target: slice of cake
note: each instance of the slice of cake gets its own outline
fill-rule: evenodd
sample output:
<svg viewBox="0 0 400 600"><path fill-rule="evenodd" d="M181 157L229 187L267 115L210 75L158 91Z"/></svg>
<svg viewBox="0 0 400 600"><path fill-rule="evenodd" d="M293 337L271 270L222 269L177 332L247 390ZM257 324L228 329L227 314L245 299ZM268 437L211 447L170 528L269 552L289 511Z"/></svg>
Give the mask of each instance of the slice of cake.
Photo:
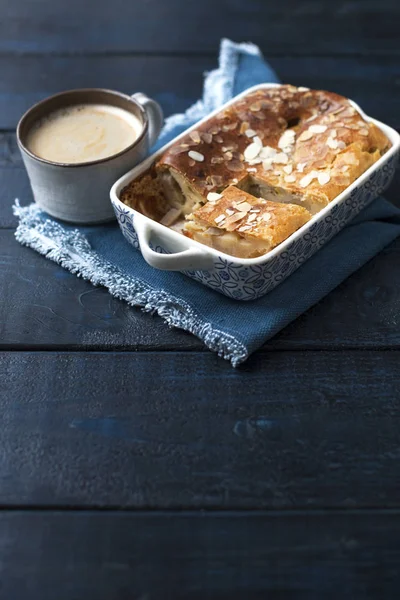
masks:
<svg viewBox="0 0 400 600"><path fill-rule="evenodd" d="M252 258L265 254L291 235L311 218L311 214L304 208L297 205L272 202L262 198L257 198L231 185L220 194L215 194L215 201L211 201L191 214L185 224L182 231L188 237L228 254L243 258Z"/></svg>

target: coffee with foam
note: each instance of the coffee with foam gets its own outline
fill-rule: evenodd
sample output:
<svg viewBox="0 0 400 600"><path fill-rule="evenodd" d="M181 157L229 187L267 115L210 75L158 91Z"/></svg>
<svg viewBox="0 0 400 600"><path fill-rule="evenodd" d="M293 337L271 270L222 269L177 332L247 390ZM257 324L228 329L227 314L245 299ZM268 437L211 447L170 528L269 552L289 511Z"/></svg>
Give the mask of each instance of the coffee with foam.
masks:
<svg viewBox="0 0 400 600"><path fill-rule="evenodd" d="M40 158L59 163L84 163L103 159L117 154L132 145L141 133L143 126L139 119L133 114L121 108L110 105L96 104L78 104L54 111L34 125L28 135L26 145L31 152Z"/></svg>

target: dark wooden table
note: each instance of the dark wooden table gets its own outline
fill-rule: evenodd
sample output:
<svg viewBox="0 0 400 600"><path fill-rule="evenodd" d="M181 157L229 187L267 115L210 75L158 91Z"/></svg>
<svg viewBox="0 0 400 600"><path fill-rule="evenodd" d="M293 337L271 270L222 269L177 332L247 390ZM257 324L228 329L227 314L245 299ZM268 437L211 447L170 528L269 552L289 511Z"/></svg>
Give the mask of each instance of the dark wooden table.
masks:
<svg viewBox="0 0 400 600"><path fill-rule="evenodd" d="M17 196L24 205L33 199L14 138L17 119L34 101L66 88L94 86L149 93L161 102L167 114L182 110L200 96L203 72L215 67L220 36L258 43L284 82L332 90L353 98L370 114L400 128L400 4L397 0L331 1L201 0L96 0L0 0L0 240L1 252L0 379L0 600L29 600L288 599L398 599L400 537L400 240L394 243L254 355L241 369L234 370L187 333L168 329L161 319L141 313L16 243L11 205ZM399 205L399 175L386 196Z"/></svg>

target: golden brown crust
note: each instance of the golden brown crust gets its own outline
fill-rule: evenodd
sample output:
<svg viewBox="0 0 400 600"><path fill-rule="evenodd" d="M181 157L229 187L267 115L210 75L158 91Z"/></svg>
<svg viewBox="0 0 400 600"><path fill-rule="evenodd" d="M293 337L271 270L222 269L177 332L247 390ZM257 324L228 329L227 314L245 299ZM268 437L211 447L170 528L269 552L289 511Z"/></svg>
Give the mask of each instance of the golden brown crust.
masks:
<svg viewBox="0 0 400 600"><path fill-rule="evenodd" d="M297 205L276 203L261 198L257 198L233 186L229 186L222 193L220 199L215 202L209 202L191 215L190 219L184 226L183 233L189 237L196 239L196 235L199 225L202 237L206 228L220 229L221 235L225 232L235 232L241 237L250 240L266 242L263 248L264 252L273 248L288 237L303 225L311 218L311 214L305 209ZM251 253L253 257L259 255L257 249ZM219 232L211 231L212 236Z"/></svg>
<svg viewBox="0 0 400 600"><path fill-rule="evenodd" d="M316 91L285 85L279 87L255 91L235 103L188 134L164 153L157 165L158 170L172 169L182 174L205 200L209 192L219 191L230 185L238 183L249 173L273 186L281 186L297 194L307 194L319 197L323 206L335 197L381 156L390 146L388 139L374 124L366 122L345 97L330 92ZM344 170L335 163L342 153L348 153L351 168ZM255 143L260 145L260 151L251 158L254 153L248 146Z"/></svg>
<svg viewBox="0 0 400 600"><path fill-rule="evenodd" d="M364 120L348 99L334 93L285 85L251 92L171 145L152 168L121 191L121 200L151 218L181 230L183 216L188 217L183 234L226 252L227 242L231 249L228 253L238 256L258 256L279 244L337 196L383 155L390 146L389 140L377 126ZM251 208L240 211L232 203L237 202L240 195ZM224 196L214 204L215 194L222 192ZM247 213L239 218L238 212Z"/></svg>

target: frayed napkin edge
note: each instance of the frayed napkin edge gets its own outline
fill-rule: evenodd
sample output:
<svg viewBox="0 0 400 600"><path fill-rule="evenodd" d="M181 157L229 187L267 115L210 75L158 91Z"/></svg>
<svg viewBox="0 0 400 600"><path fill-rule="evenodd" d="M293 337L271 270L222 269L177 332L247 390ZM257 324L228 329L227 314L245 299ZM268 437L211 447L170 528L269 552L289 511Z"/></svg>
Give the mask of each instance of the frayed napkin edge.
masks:
<svg viewBox="0 0 400 600"><path fill-rule="evenodd" d="M33 249L72 273L96 285L105 287L112 296L125 301L132 306L140 307L144 312L156 313L171 326L190 332L197 337L210 349L226 360L230 361L233 367L237 367L248 358L249 354L245 346L232 336L217 329L200 317L187 302L163 290L156 289L138 278L124 274L122 271L98 255L91 247L86 237L77 230L66 231L56 222L49 219L43 219L43 213L35 203L22 207L17 198L13 207L13 213L20 219L14 236L18 242Z"/></svg>

